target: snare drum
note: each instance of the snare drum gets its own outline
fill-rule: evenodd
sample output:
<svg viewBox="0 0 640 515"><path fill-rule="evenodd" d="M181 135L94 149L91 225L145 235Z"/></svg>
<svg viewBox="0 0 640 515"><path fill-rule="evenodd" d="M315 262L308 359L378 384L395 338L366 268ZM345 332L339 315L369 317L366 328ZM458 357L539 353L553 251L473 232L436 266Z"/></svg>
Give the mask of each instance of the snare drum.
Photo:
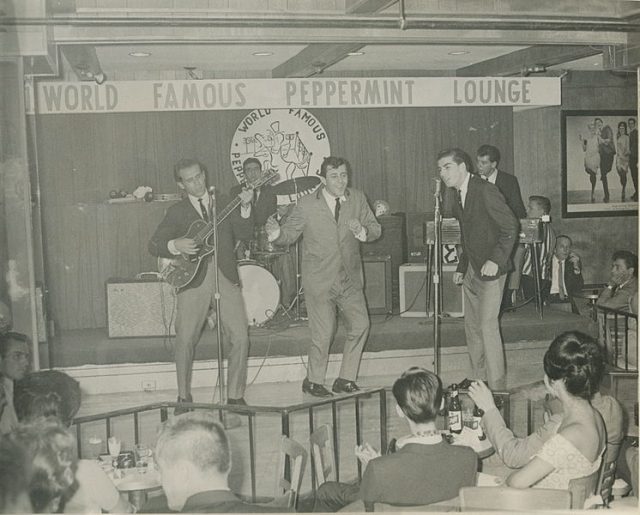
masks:
<svg viewBox="0 0 640 515"><path fill-rule="evenodd" d="M242 293L245 305L249 325L254 326L260 326L273 317L277 309L280 302L280 291L279 286L275 278L267 269L253 261L247 260L238 264L238 270L242 286Z"/></svg>

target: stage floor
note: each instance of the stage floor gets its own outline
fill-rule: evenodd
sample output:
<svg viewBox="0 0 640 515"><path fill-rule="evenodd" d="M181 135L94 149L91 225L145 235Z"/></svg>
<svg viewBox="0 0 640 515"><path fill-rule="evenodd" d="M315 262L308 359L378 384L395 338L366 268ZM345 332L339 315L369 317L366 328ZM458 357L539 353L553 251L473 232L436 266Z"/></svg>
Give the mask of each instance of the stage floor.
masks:
<svg viewBox="0 0 640 515"><path fill-rule="evenodd" d="M71 367L90 364L99 365L134 363L172 362L172 337L130 338L108 338L107 328L63 331L53 339L50 351L51 367ZM532 304L514 311L503 314L501 321L502 334L506 345L517 342L550 340L562 331L579 329L586 332L595 332L590 318L552 309L547 307L541 320ZM397 316L373 315L371 319L371 329L365 352L374 352L395 349L407 349L430 348L433 344L433 322L431 318L405 318ZM250 333L251 344L250 357L265 357L306 355L310 336L306 321L290 325L273 323L271 327L251 328ZM445 318L441 326L441 347L463 346L465 342L464 331L464 320L460 318ZM216 333L206 328L196 349L196 360L211 359L217 357ZM344 330L340 322L331 353L341 352L345 337Z"/></svg>

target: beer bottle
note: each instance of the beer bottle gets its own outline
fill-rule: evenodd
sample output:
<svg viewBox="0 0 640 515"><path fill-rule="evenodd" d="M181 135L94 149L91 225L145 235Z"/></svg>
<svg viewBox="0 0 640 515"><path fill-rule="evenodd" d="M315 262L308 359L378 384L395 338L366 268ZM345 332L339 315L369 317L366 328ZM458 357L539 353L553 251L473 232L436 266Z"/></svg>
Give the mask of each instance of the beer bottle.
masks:
<svg viewBox="0 0 640 515"><path fill-rule="evenodd" d="M458 395L458 388L457 384L451 384L451 392L447 408L448 414L448 422L449 432L459 434L462 432L462 413L461 404Z"/></svg>
<svg viewBox="0 0 640 515"><path fill-rule="evenodd" d="M483 430L481 423L483 412L477 405L474 405L473 414L473 427L480 441L485 440L486 436Z"/></svg>

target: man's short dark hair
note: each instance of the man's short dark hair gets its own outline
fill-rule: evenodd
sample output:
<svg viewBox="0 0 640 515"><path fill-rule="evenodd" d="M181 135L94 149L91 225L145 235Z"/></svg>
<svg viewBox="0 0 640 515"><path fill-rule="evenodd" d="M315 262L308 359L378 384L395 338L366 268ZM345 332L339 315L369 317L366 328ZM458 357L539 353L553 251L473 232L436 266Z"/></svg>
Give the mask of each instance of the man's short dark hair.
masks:
<svg viewBox="0 0 640 515"><path fill-rule="evenodd" d="M460 164L465 163L469 173L474 173L473 162L470 156L463 150L457 147L453 147L440 151L436 158L436 162L443 158L450 157L455 163Z"/></svg>
<svg viewBox="0 0 640 515"><path fill-rule="evenodd" d="M243 169L247 167L246 166L252 163L254 163L261 167L262 167L262 164L259 159L258 159L254 157L250 157L244 160L242 165Z"/></svg>
<svg viewBox="0 0 640 515"><path fill-rule="evenodd" d="M321 165L319 175L326 178L326 174L329 167L330 168L335 169L343 165L344 165L350 178L351 175L351 166L348 160L345 158L334 156L327 156L323 161Z"/></svg>
<svg viewBox="0 0 640 515"><path fill-rule="evenodd" d="M214 469L223 474L230 470L231 462L231 452L228 438L222 426L217 422L213 413L199 411L188 413L171 418L162 427L156 445L156 454L158 458L169 464L178 459L185 459L203 471Z"/></svg>
<svg viewBox="0 0 640 515"><path fill-rule="evenodd" d="M628 122L634 122L632 123L636 124L636 119L634 118L630 118L629 117Z"/></svg>
<svg viewBox="0 0 640 515"><path fill-rule="evenodd" d="M80 407L81 399L80 383L65 373L57 370L42 370L28 374L23 378L15 382L14 389L14 402L17 416L20 422L31 421L41 417L54 417L58 419L67 427L71 424Z"/></svg>
<svg viewBox="0 0 640 515"><path fill-rule="evenodd" d="M180 171L184 169L189 168L195 165L197 165L201 170L206 172L205 168L200 161L193 159L188 158L186 159L182 159L177 162L174 166L173 173L174 171L174 178L176 182L182 182L182 179L180 175Z"/></svg>
<svg viewBox="0 0 640 515"><path fill-rule="evenodd" d="M24 334L17 332L10 331L0 335L0 357L5 358L13 342L24 342L30 345L30 338Z"/></svg>
<svg viewBox="0 0 640 515"><path fill-rule="evenodd" d="M412 367L403 373L401 377L393 384L392 391L398 405L406 416L414 422L419 424L434 421L441 406L443 393L442 388L442 383L439 377L433 373L423 368L417 367Z"/></svg>
<svg viewBox="0 0 640 515"><path fill-rule="evenodd" d="M637 271L638 260L637 255L629 251L625 250L619 250L613 253L612 260L615 261L619 259L624 260L625 264L628 269L633 267L633 276L637 278Z"/></svg>
<svg viewBox="0 0 640 515"><path fill-rule="evenodd" d="M544 196L536 195L531 195L528 200L536 204L541 207L545 214L549 214L551 210L551 203L550 199Z"/></svg>
<svg viewBox="0 0 640 515"><path fill-rule="evenodd" d="M484 144L479 147L476 156L481 157L488 156L490 161L499 164L501 156L499 151L497 147L488 144Z"/></svg>

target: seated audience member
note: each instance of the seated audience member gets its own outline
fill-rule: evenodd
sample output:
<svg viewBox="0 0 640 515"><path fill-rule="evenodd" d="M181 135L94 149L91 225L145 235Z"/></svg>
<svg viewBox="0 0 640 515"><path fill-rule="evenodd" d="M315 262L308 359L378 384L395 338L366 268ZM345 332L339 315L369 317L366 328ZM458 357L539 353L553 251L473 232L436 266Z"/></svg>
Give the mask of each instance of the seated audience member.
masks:
<svg viewBox="0 0 640 515"><path fill-rule="evenodd" d="M542 242L537 244L538 269L541 281L547 281L549 276L551 260L555 247L556 239L556 234L550 222L551 202L547 197L536 195L529 196L527 207L527 218L540 219L542 222ZM522 274L522 287L525 298L529 299L535 295L535 287L533 267L533 254L530 245L526 245Z"/></svg>
<svg viewBox="0 0 640 515"><path fill-rule="evenodd" d="M630 302L637 291L637 267L638 259L636 255L631 252L624 250L619 250L614 253L612 257L612 265L609 284L602 292L596 302L595 305L615 309L629 309Z"/></svg>
<svg viewBox="0 0 640 515"><path fill-rule="evenodd" d="M497 409L489 409L483 414L482 421L485 433L505 465L511 468L520 468L526 465L534 455L539 452L546 441L556 434L563 420L562 404L555 397L548 405L551 414L544 424L533 433L525 437L516 437L506 425ZM618 401L610 396L596 392L591 401L592 406L601 414L607 431L607 461L611 461L617 458L624 435L624 417L622 408ZM478 383L470 395L481 404L491 406L493 401L491 391L482 383Z"/></svg>
<svg viewBox="0 0 640 515"><path fill-rule="evenodd" d="M16 384L15 398L16 410L20 422L27 422L46 417L59 421L66 427L70 426L80 406L81 394L78 382L66 374L53 370L47 370L30 374ZM124 513L132 511L132 506L120 496L112 481L94 460L79 459L77 463L76 477L77 481L77 489L71 497L67 499L64 508L64 513L96 513L107 512Z"/></svg>
<svg viewBox="0 0 640 515"><path fill-rule="evenodd" d="M234 512L276 512L282 509L245 503L231 492L228 485L228 477L231 465L231 453L228 438L222 426L216 422L214 413L205 412L191 412L174 417L165 422L160 431L156 446L156 460L160 470L162 487L166 495L169 508L174 511L211 513Z"/></svg>
<svg viewBox="0 0 640 515"><path fill-rule="evenodd" d="M551 344L544 357L545 384L550 394L562 402L563 417L556 433L545 441L540 449L525 466L511 474L506 481L508 486L524 488L533 486L543 488L567 489L570 480L588 475L598 470L607 443L605 426L600 414L590 403L603 375L604 362L600 346L590 337L575 330L559 335ZM481 382L475 382L471 385L469 394L479 407L486 412L496 409L492 397L484 394Z"/></svg>
<svg viewBox="0 0 640 515"><path fill-rule="evenodd" d="M7 434L16 426L18 422L14 406L14 382L23 378L29 369L30 361L30 346L28 337L24 334L13 332L9 332L0 335L0 435Z"/></svg>
<svg viewBox="0 0 640 515"><path fill-rule="evenodd" d="M56 420L41 418L31 423L18 425L11 434L5 437L24 448L32 465L28 490L34 513L57 513L63 510L66 502L73 494L78 486L75 479L76 459L75 440L71 433Z"/></svg>
<svg viewBox="0 0 640 515"><path fill-rule="evenodd" d="M471 447L455 446L446 442L435 424L437 414L444 404L441 378L426 369L414 367L405 372L394 384L392 391L397 403L396 410L400 417L406 419L411 433L396 441L396 452L382 456L366 443L355 451L365 470L361 484L353 485L327 481L317 490L314 511L336 511L359 499L363 501L366 511L373 511L373 504L378 502L402 506L425 505L456 498L461 487L476 485L477 457Z"/></svg>
<svg viewBox="0 0 640 515"><path fill-rule="evenodd" d="M31 471L31 466L29 457L24 447L6 437L0 438L0 513L32 513L33 511L29 496L29 486Z"/></svg>
<svg viewBox="0 0 640 515"><path fill-rule="evenodd" d="M548 303L563 303L570 302L573 313L580 313L576 304L575 295L580 292L584 284L582 273L582 267L580 258L576 253L572 251L572 241L570 237L565 235L559 235L556 239L555 247L550 264L549 279L543 283L542 294L544 300Z"/></svg>

